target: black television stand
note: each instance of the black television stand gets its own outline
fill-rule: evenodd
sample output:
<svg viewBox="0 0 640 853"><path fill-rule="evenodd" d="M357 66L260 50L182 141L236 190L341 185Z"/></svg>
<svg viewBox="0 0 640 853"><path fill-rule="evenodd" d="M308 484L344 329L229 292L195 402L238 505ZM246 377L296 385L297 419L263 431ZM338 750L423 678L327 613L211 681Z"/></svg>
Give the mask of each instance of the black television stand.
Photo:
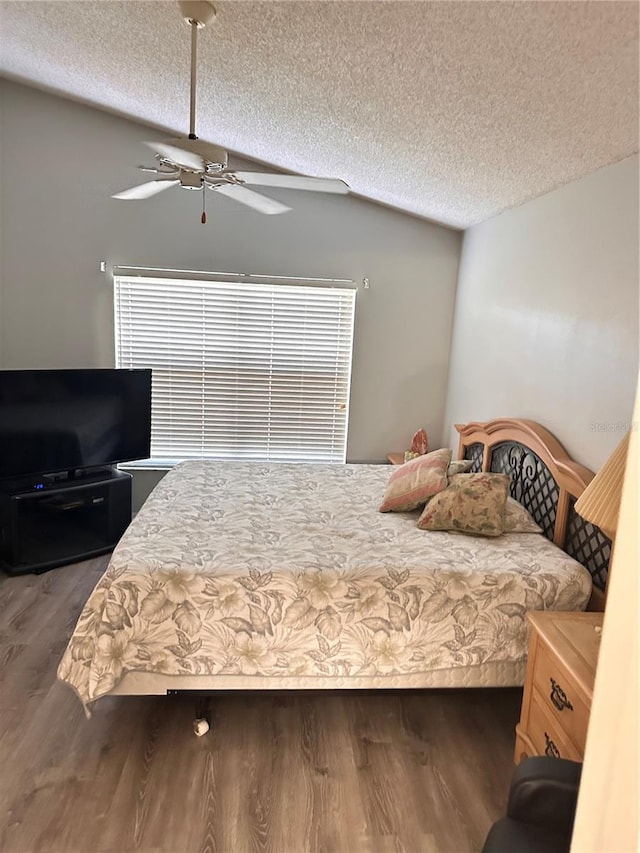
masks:
<svg viewBox="0 0 640 853"><path fill-rule="evenodd" d="M26 480L0 482L0 568L11 574L39 573L67 564L91 558L111 551L131 521L131 475L113 467L76 472L71 476L57 475Z"/></svg>

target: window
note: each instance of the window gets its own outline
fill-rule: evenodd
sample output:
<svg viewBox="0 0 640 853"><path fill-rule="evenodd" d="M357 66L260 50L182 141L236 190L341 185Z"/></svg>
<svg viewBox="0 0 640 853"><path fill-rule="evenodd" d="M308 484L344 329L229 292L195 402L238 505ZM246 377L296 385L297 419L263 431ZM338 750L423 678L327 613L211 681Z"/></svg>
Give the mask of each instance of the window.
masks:
<svg viewBox="0 0 640 853"><path fill-rule="evenodd" d="M115 275L116 366L124 368L148 367L153 368L152 441L150 465L169 465L185 459L211 458L275 461L345 462L347 422L356 290L342 288Z"/></svg>

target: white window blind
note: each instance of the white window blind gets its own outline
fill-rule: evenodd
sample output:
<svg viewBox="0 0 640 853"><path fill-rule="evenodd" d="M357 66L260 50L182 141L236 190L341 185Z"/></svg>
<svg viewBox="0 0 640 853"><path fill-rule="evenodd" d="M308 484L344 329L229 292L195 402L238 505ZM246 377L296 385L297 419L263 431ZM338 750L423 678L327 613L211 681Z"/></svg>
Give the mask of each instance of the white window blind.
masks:
<svg viewBox="0 0 640 853"><path fill-rule="evenodd" d="M123 368L152 367L152 436L150 464L171 464L184 459L210 458L279 461L345 462L355 300L355 290L345 288L270 284L115 275L116 365Z"/></svg>

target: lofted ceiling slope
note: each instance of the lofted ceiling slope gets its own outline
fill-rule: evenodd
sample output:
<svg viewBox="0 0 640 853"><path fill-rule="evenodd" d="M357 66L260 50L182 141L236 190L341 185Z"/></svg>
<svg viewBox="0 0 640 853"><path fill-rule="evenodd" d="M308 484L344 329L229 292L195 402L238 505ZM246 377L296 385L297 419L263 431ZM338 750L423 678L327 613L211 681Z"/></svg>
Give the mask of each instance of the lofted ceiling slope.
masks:
<svg viewBox="0 0 640 853"><path fill-rule="evenodd" d="M638 4L634 2L389 2L216 2L218 18L200 34L198 135L240 154L290 171L344 179L359 195L456 228L466 227L634 153L638 148ZM1 2L0 70L7 75L186 135L188 128L189 82L189 33L174 2L55 0L51 2Z"/></svg>

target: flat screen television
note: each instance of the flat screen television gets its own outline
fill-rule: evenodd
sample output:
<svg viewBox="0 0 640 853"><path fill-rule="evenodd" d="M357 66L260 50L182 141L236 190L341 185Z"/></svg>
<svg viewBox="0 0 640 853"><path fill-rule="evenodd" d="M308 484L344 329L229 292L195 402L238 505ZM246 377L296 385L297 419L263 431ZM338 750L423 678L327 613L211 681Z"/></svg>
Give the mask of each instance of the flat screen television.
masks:
<svg viewBox="0 0 640 853"><path fill-rule="evenodd" d="M105 467L116 463L148 458L150 453L151 413L151 369L68 369L64 370L0 370L0 479L35 476Z"/></svg>

